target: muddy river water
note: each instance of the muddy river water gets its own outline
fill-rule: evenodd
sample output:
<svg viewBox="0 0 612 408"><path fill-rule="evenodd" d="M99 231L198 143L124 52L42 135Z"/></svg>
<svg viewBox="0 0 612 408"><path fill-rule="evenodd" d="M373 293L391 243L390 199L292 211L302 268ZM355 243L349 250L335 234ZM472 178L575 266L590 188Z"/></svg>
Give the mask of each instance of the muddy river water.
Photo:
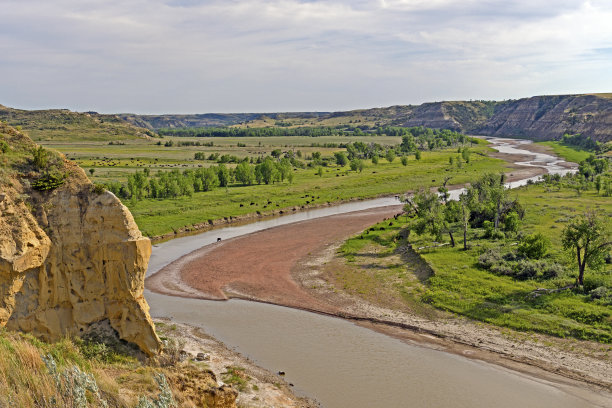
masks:
<svg viewBox="0 0 612 408"><path fill-rule="evenodd" d="M293 383L297 392L315 399L328 408L363 407L380 408L407 407L470 407L538 407L574 408L595 406L587 391L565 385L554 384L487 363L401 341L341 319L284 307L241 300L211 301L173 297L146 291L145 295L151 307L151 316L164 317L199 327L271 372L286 371L286 381ZM148 272L149 276L176 259L206 245L216 242L217 238L226 239L289 223L371 208L399 204L398 200L392 197L350 203L307 211L245 225L219 229L192 236L179 238L154 246ZM507 139L490 139L501 152L530 155L529 165L544 167L550 172L567 172L556 157L520 149L524 142Z"/></svg>

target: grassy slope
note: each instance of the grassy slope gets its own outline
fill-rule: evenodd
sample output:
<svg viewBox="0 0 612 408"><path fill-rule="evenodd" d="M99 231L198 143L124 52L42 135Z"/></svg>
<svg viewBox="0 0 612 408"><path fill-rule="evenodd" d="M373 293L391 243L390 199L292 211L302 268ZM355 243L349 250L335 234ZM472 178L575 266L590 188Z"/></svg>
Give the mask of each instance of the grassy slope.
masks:
<svg viewBox="0 0 612 408"><path fill-rule="evenodd" d="M162 391L155 378L162 373L167 380L168 388L177 406L186 407L202 406L203 391L210 387L216 386L216 381L205 363L190 361L180 362L175 358L165 358L163 367L153 362L142 362L126 353L117 350L100 343L92 343L77 339L66 339L53 343L41 341L28 334L0 330L0 407L11 406L28 408L41 407L80 407L85 405L79 404L74 392L77 388L66 378L85 380L94 384L99 390L97 394L90 389L84 392L89 407L110 407L125 408L138 406L140 398L145 397L151 401L157 401ZM168 352L178 356L178 340L172 336ZM55 361L58 376L53 375L51 366L43 360L50 357ZM158 329L161 335L170 336L172 330L161 323Z"/></svg>
<svg viewBox="0 0 612 408"><path fill-rule="evenodd" d="M346 143L360 141L367 143L374 142L386 145L398 145L402 138L382 136L372 137L338 137L269 137L221 138L192 138L164 137L162 141L184 142L195 141L203 143L213 142L213 146L178 146L168 147L156 145L157 140L124 140L125 145L110 145L106 142L98 141L78 142L74 141L64 142L40 142L45 146L62 152L87 171L93 168L95 172L92 181L103 182L114 180L125 181L129 173L148 167L154 173L159 170L180 169L217 164L212 162L194 160L194 153L203 151L207 155L214 153L235 155L239 157L255 157L269 155L273 149L279 148L285 151L291 150L300 151L306 156L317 150L325 156L331 156L339 148L312 147L313 142L322 145L329 143ZM113 159L110 163L102 159L106 158ZM238 142L247 146L237 147Z"/></svg>
<svg viewBox="0 0 612 408"><path fill-rule="evenodd" d="M140 138L152 134L147 130L133 126L113 115L107 115L80 113L57 109L53 110L46 110L30 111L8 108L0 105L0 119L15 127L19 127L35 141L76 141L91 140L108 141Z"/></svg>
<svg viewBox="0 0 612 408"><path fill-rule="evenodd" d="M548 141L546 142L536 142L538 144L551 147L555 154L559 156L565 160L570 162L579 163L584 160L588 157L594 153L574 147L570 147L556 141Z"/></svg>
<svg viewBox="0 0 612 408"><path fill-rule="evenodd" d="M313 205L359 198L369 198L386 194L402 193L420 186L431 186L439 184L446 175L453 176L452 183L464 183L487 171L499 170L503 168L503 161L472 153L472 162L461 169L451 168L448 163L448 157L457 155L456 150L436 152L424 152L421 161L410 158L407 166L403 166L398 158L391 164L382 158L377 166L367 162L367 167L360 173L349 171L348 167L326 167L322 178L315 174L315 169L296 170L293 184L283 183L268 185L238 186L227 188L218 188L209 192L196 193L192 196L169 200L148 199L134 203L127 203L141 230L149 236L154 236L197 223L259 212L264 213L279 209L306 206L311 199L303 198L307 193L318 198L309 205ZM485 145L473 148L486 151ZM268 200L273 201L268 207L264 208Z"/></svg>
<svg viewBox="0 0 612 408"><path fill-rule="evenodd" d="M396 281L392 295L407 302L426 304L493 324L519 330L540 332L557 336L596 340L607 343L612 342L612 309L603 302L591 300L589 296L567 291L531 299L527 297L530 292L541 287L553 288L574 282L576 272L574 264L561 249L560 232L569 218L590 209L612 218L612 201L607 197L598 196L592 191L586 192L578 198L573 190L566 190L550 192L542 185L521 188L512 192L525 205L526 217L522 223L525 233L540 232L549 238L553 245L551 256L567 265L568 273L553 280L539 281L535 280L519 281L509 277L495 275L477 266L478 257L485 247L501 245L506 248L514 243L513 239L496 243L472 239L472 248L465 252L457 248L446 247L419 250L420 254L434 269L435 275L421 283L409 274L413 266L395 269L382 266L390 256L398 253L398 248L403 242L389 239L387 234L395 237L401 226L396 222L391 228L388 221L376 226L371 233L348 240L341 249L350 262L369 245L379 246L380 255L379 268L376 272L360 267L359 273L343 274L336 278L355 294L367 297L373 287L372 280L378 280L378 285L388 285L388 279ZM612 290L612 270L608 264L603 271L587 271L585 278L585 289L589 290L599 286L606 286ZM431 246L431 237L413 237L409 239L415 248ZM480 235L481 231L472 231L472 235Z"/></svg>

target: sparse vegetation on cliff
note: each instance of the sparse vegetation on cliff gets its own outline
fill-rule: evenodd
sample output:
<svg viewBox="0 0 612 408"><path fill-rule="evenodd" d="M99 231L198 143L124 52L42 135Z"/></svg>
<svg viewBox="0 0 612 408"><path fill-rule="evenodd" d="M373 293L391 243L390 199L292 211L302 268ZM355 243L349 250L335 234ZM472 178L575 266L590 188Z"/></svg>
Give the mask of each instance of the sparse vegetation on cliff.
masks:
<svg viewBox="0 0 612 408"><path fill-rule="evenodd" d="M0 330L0 406L16 406L22 408L43 408L50 407L83 408L87 407L146 408L199 407L203 406L222 408L235 407L236 393L231 388L217 388L215 375L201 363L185 356L161 367L155 360L140 361L134 356L101 343L66 338L54 343L43 342L30 335Z"/></svg>

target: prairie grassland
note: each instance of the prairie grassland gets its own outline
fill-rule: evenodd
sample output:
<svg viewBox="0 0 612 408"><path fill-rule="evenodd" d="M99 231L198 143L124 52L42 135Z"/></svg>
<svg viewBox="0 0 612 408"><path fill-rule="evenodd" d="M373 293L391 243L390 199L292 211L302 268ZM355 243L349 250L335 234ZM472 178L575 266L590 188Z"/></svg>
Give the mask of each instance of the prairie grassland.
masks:
<svg viewBox="0 0 612 408"><path fill-rule="evenodd" d="M349 268L340 271L334 278L349 292L372 301L373 288L387 287L386 296L393 298L414 312L426 312L431 307L463 315L474 319L517 330L538 332L561 337L569 337L612 343L612 310L607 300L593 298L589 293L596 288L605 287L612 294L612 268L609 263L600 270L586 270L584 289L575 291L567 290L531 298L530 293L539 288L559 288L575 282L578 268L569 254L562 249L561 232L570 219L588 210L594 211L605 218L612 219L612 199L595 194L593 190L577 195L575 191L565 188L555 192L543 185L534 185L512 190L511 195L519 199L525 210L525 217L520 224L523 234L541 233L551 241L551 248L546 258L562 264L566 271L554 279L535 279L519 280L510 276L497 275L478 266L478 257L488 249L509 250L520 240L516 235L497 241L482 238L484 231L476 229L470 231L471 248L463 252L461 238L454 249L449 246L433 247L433 237L411 235L408 241L398 238L399 232L407 225L404 217L375 225L366 233L349 239L340 249ZM420 256L433 270L432 276L416 278L414 271L417 265L409 254ZM369 268L359 264L359 260L368 256ZM408 248L409 241L416 253ZM402 262L392 261L401 257Z"/></svg>
<svg viewBox="0 0 612 408"><path fill-rule="evenodd" d="M132 212L139 227L147 236L158 236L198 223L250 214L264 214L295 207L312 206L354 199L361 199L397 193L440 184L446 176L452 177L452 183L464 183L488 171L501 171L506 168L503 161L487 157L488 147L480 142L471 148L471 160L460 168L449 164L449 158L458 156L456 149L424 152L418 162L412 154L405 167L397 157L391 164L382 157L377 165L367 160L362 172L350 171L348 166L342 167L331 165L323 167L323 174L319 176L316 168L294 169L294 182L245 186L234 184L230 186L175 199L146 199L137 202L129 200L125 202ZM225 154L253 158L270 155L273 150L301 152L303 162L316 151L328 158L343 148L329 146L359 141L394 146L401 141L401 137L371 136L296 137L192 138L164 137L160 146L157 141L131 140L119 145L97 142L44 143L45 146L63 152L87 171L94 169L91 178L93 182L125 181L130 173L148 168L153 174L159 171L206 167L217 163L209 160L193 160L196 152ZM177 146L178 142L212 143L212 146ZM170 140L175 145L168 147L162 145ZM306 193L317 198L305 198Z"/></svg>

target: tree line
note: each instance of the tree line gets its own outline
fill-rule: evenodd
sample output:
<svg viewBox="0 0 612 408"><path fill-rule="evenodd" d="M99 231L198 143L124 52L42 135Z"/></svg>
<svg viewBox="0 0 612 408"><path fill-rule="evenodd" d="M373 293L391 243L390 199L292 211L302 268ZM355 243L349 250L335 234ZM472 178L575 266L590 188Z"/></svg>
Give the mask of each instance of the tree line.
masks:
<svg viewBox="0 0 612 408"><path fill-rule="evenodd" d="M234 168L229 168L222 164L205 168L179 170L161 171L153 175L148 169L128 175L126 184L117 181L104 184L105 187L119 197L138 201L147 198L156 198L160 199L173 198L184 196L191 197L194 193L210 191L218 187L227 187L231 184L251 185L256 184L271 184L285 181L292 183L294 178L293 169L290 159L284 158L277 160L267 157L254 166L247 161L242 161Z"/></svg>

